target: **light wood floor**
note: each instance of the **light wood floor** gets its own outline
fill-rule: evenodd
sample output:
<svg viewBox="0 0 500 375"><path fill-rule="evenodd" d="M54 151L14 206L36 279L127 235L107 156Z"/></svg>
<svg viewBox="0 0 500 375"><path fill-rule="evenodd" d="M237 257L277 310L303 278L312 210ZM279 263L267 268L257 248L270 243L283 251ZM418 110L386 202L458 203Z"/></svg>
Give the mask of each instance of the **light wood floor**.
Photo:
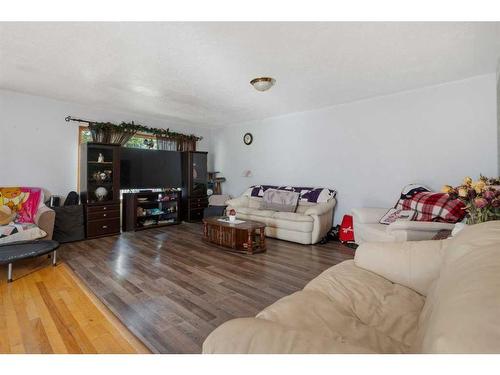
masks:
<svg viewBox="0 0 500 375"><path fill-rule="evenodd" d="M6 284L4 269L0 273L0 353L149 353L148 349L128 331L106 307L85 287L65 264L60 264L56 267L46 266L23 277L17 277L13 283ZM14 277L21 275L23 271L20 266L14 266Z"/></svg>

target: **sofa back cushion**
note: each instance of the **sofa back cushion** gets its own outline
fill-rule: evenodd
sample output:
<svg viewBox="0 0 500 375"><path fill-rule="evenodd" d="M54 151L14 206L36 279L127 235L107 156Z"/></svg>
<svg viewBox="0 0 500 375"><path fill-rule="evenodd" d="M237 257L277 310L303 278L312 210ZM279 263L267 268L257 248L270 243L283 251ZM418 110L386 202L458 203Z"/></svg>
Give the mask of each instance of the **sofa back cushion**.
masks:
<svg viewBox="0 0 500 375"><path fill-rule="evenodd" d="M252 209L263 209L263 200L262 198L254 197L249 197L248 202L248 207Z"/></svg>
<svg viewBox="0 0 500 375"><path fill-rule="evenodd" d="M358 247L355 254L355 264L359 267L377 274L395 283L410 288L423 295L427 295L432 284L439 277L440 271L446 252L448 241L443 240L441 241L430 240L428 241L416 241L394 242L390 243L384 242L365 242Z"/></svg>
<svg viewBox="0 0 500 375"><path fill-rule="evenodd" d="M447 249L440 275L431 288L420 316L416 340L413 346L413 351L423 353L500 353L500 220L476 225L466 228L451 240Z"/></svg>

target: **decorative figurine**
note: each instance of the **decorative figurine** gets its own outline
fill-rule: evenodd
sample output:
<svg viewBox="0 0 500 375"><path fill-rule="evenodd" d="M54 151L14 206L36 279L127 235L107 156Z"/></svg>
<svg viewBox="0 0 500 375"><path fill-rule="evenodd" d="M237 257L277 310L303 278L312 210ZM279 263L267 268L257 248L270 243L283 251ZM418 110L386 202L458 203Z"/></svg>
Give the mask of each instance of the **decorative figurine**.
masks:
<svg viewBox="0 0 500 375"><path fill-rule="evenodd" d="M98 157L98 161L99 163L103 163L104 161L104 157L102 153L99 153Z"/></svg>
<svg viewBox="0 0 500 375"><path fill-rule="evenodd" d="M98 201L103 201L105 197L106 197L108 193L107 189L101 186L102 187L98 187L95 191L95 196L97 197Z"/></svg>

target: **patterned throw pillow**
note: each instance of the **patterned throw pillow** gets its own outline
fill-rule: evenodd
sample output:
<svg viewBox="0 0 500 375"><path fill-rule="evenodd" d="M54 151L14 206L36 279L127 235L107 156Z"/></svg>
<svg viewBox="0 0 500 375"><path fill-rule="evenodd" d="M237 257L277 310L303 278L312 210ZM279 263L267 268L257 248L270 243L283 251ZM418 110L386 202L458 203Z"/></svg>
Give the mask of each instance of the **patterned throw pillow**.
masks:
<svg viewBox="0 0 500 375"><path fill-rule="evenodd" d="M34 223L39 204L42 198L42 192L40 188L18 187L2 187L0 190L0 207L2 207L2 212L4 213L8 212L15 213L15 223Z"/></svg>
<svg viewBox="0 0 500 375"><path fill-rule="evenodd" d="M403 210L392 208L380 219L379 223L381 224L388 225L398 220L407 221L411 221L415 217L416 213L415 211L409 210Z"/></svg>

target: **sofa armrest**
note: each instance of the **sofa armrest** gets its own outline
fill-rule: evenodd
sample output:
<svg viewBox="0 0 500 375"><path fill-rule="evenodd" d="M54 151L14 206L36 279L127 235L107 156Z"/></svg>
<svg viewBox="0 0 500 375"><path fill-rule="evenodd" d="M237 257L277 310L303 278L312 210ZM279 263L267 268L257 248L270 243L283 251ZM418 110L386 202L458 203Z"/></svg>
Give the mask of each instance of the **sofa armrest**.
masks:
<svg viewBox="0 0 500 375"><path fill-rule="evenodd" d="M46 237L43 238L47 240L52 239L54 227L55 217L55 211L44 205L41 205L38 209L37 214L36 212L34 223L41 229L47 233Z"/></svg>
<svg viewBox="0 0 500 375"><path fill-rule="evenodd" d="M385 242L369 242L361 244L356 250L354 262L357 266L377 274L395 283L403 285L412 289L423 295L427 295L427 291L432 283L439 275L440 270L448 244L447 240L430 240L426 241L417 241L395 242L391 243Z"/></svg>
<svg viewBox="0 0 500 375"><path fill-rule="evenodd" d="M387 230L390 231L404 230L405 231L433 231L438 232L441 230L453 230L455 224L436 222L413 221L403 220L398 220L388 225Z"/></svg>
<svg viewBox="0 0 500 375"><path fill-rule="evenodd" d="M323 203L319 203L307 209L304 213L304 215L315 215L320 216L325 214L332 210L335 206L336 205L336 201L335 199L331 199L327 202Z"/></svg>
<svg viewBox="0 0 500 375"><path fill-rule="evenodd" d="M241 196L239 197L227 200L226 202L227 206L232 207L248 207L248 203L249 199L247 196Z"/></svg>
<svg viewBox="0 0 500 375"><path fill-rule="evenodd" d="M379 223L380 220L389 209L385 208L356 208L352 209L353 221L357 223L364 224L368 224Z"/></svg>

